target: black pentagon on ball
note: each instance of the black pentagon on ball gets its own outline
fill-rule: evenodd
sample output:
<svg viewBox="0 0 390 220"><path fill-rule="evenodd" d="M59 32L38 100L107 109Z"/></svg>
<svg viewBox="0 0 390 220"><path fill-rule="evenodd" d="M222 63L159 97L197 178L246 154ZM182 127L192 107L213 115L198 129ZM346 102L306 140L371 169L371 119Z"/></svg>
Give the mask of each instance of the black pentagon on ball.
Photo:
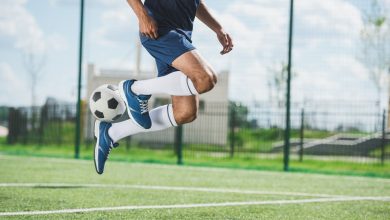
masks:
<svg viewBox="0 0 390 220"><path fill-rule="evenodd" d="M94 96L92 98L94 102L95 100L95 102L99 100L101 97L101 92L96 92L92 95Z"/></svg>
<svg viewBox="0 0 390 220"><path fill-rule="evenodd" d="M115 98L110 98L112 99L108 100L108 107L111 109L116 109L119 103L118 102Z"/></svg>
<svg viewBox="0 0 390 220"><path fill-rule="evenodd" d="M97 110L94 112L94 113L96 117L101 119L104 118L104 114L101 112Z"/></svg>
<svg viewBox="0 0 390 220"><path fill-rule="evenodd" d="M112 121L115 121L119 119L122 115L123 114L119 114L113 118Z"/></svg>

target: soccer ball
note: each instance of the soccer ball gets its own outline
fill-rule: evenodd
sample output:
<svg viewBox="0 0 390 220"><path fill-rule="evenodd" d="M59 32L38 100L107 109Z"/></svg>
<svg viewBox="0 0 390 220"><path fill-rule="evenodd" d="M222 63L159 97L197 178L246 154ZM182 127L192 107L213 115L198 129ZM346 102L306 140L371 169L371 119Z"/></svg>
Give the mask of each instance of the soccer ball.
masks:
<svg viewBox="0 0 390 220"><path fill-rule="evenodd" d="M92 94L90 98L89 103L90 110L93 116L98 120L106 122L113 122L119 119L124 113L126 109L124 102L120 96L117 86L111 85L106 84L101 86L100 86L92 92Z"/></svg>

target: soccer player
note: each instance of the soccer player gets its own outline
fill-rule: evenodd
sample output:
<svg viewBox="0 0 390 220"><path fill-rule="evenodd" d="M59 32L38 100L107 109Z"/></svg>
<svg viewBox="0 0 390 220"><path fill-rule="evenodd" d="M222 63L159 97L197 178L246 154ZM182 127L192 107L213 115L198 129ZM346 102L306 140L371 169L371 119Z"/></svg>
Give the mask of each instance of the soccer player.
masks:
<svg viewBox="0 0 390 220"><path fill-rule="evenodd" d="M194 47L191 38L195 16L217 34L217 38L222 45L221 55L228 53L233 49L233 43L231 38L221 25L210 12L203 0L145 0L144 4L139 0L127 0L137 17L139 22L140 39L142 44L151 55L155 58L159 77L142 81L128 80L120 82L119 87L120 94L125 102L130 120L112 124L105 122L95 121L95 135L97 139L94 156L96 172L102 175L105 163L112 148L116 147L119 139L142 132L156 131L191 122L196 119L199 101L198 95L210 91L215 86L217 79L215 72ZM173 103L148 111L148 101L152 94L162 93L171 95Z"/></svg>

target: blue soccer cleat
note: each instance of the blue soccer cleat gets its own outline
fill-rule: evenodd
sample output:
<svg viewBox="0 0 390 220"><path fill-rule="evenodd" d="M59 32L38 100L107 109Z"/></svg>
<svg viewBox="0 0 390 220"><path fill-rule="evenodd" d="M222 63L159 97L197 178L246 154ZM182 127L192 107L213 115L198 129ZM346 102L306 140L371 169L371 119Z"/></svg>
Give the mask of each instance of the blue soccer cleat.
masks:
<svg viewBox="0 0 390 220"><path fill-rule="evenodd" d="M151 95L136 95L136 94L132 92L131 87L135 81L136 80L126 80L119 83L119 92L126 105L127 109L127 112L131 120L136 124L145 129L149 129L152 125L148 110L148 100L150 99Z"/></svg>
<svg viewBox="0 0 390 220"><path fill-rule="evenodd" d="M108 133L109 128L113 125L111 123L103 122L96 120L95 123L95 134L94 134L97 139L94 152L94 160L96 171L99 175L103 173L105 164L109 154L112 149L118 146L118 144L113 142Z"/></svg>

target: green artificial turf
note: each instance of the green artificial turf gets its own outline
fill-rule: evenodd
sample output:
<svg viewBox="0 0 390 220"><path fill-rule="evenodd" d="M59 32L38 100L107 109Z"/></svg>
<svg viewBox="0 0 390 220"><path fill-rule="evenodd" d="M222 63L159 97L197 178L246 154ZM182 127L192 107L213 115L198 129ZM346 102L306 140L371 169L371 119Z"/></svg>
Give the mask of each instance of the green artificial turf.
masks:
<svg viewBox="0 0 390 220"><path fill-rule="evenodd" d="M320 157L304 156L303 162L298 162L297 155L291 154L290 171L295 172L333 174L365 176L390 178L390 163L388 159L382 166L379 159L366 162L358 160L354 161L347 158L328 157L324 156ZM228 152L223 153L203 152L194 151L185 147L183 154L184 165L246 169L282 171L283 165L282 154L276 154L238 153L231 159ZM127 149L123 144L121 146L113 150L109 158L114 161L141 162L147 163L176 164L177 158L173 150L168 148L162 149L150 149L133 146ZM11 145L0 144L0 153L12 155L28 156L47 157L74 158L74 148L71 146L41 145L23 145L19 144ZM92 159L93 152L93 148L82 146L80 150L80 159Z"/></svg>
<svg viewBox="0 0 390 220"><path fill-rule="evenodd" d="M355 177L346 176L247 170L152 164L120 162L109 160L104 175L97 175L94 170L93 161L54 158L0 155L0 214L6 212L34 211L126 206L202 204L234 202L265 201L284 201L323 198L319 194L326 194L328 199L335 196L374 197L387 197L387 201L366 200L314 203L248 205L220 207L162 208L153 208L134 210L83 212L64 214L29 215L0 217L10 219L390 219L390 180L379 178ZM17 186L5 187L1 183L39 183L39 185L24 187ZM107 187L89 187L85 184L103 184ZM237 192L213 191L215 189L232 190ZM168 187L184 187L179 190L172 190ZM211 191L196 191L192 189L211 189ZM163 186L168 188L151 189L151 187ZM306 195L291 195L298 192ZM121 188L117 186L130 186L129 188ZM131 188L131 186L141 187L147 188Z"/></svg>

